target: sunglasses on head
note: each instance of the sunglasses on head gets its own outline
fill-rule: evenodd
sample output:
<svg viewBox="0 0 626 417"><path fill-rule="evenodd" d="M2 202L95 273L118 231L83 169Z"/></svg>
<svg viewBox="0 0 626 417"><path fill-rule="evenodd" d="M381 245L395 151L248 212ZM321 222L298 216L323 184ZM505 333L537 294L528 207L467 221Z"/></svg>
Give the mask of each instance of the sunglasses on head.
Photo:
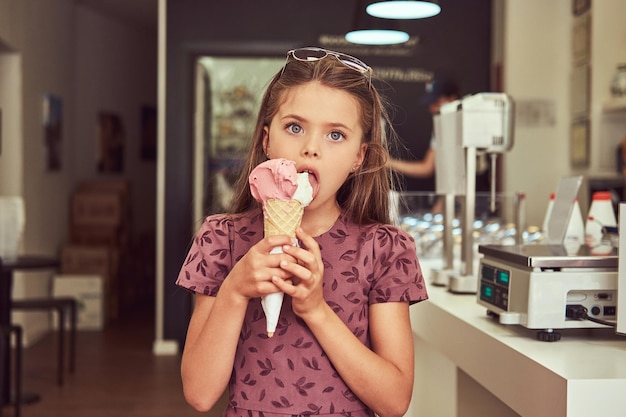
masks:
<svg viewBox="0 0 626 417"><path fill-rule="evenodd" d="M361 73L366 76L367 80L371 83L371 77L372 69L362 61L352 56L339 52L337 52L316 47L306 47L304 48L294 49L287 52L287 58L282 70L292 59L303 62L312 62L321 60L329 56L333 57L346 66Z"/></svg>

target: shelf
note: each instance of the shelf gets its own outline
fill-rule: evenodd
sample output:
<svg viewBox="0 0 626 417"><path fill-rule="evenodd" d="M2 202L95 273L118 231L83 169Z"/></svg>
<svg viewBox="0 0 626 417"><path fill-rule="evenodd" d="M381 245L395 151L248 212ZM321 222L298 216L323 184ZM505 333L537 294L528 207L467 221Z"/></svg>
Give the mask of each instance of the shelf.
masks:
<svg viewBox="0 0 626 417"><path fill-rule="evenodd" d="M611 112L626 111L626 97L621 97L619 98L613 98L608 100L603 103L602 110L605 112Z"/></svg>

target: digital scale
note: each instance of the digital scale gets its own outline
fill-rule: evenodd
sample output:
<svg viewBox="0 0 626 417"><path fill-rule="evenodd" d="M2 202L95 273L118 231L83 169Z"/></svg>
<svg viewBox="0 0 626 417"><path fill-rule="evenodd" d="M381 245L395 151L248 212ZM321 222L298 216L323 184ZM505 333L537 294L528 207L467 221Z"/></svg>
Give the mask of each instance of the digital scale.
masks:
<svg viewBox="0 0 626 417"><path fill-rule="evenodd" d="M577 251L568 250L563 245L496 245L480 245L478 251L483 254L479 264L477 302L488 308L488 314L497 316L500 323L510 325L520 325L530 329L538 329L537 336L540 341L556 341L560 339L560 333L554 330L573 328L606 328L600 322L605 321L614 323L617 318L618 258L616 249L609 255L593 256L585 245L580 246ZM589 319L580 319L583 311Z"/></svg>

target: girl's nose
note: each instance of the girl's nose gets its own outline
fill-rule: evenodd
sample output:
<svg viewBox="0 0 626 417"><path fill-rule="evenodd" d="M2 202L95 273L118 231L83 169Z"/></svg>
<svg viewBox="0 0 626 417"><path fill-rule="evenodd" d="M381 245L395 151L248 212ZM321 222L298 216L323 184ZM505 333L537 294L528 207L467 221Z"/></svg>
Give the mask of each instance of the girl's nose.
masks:
<svg viewBox="0 0 626 417"><path fill-rule="evenodd" d="M302 154L307 157L318 157L320 156L320 152L319 147L317 142L313 137L309 137L304 144L302 150Z"/></svg>

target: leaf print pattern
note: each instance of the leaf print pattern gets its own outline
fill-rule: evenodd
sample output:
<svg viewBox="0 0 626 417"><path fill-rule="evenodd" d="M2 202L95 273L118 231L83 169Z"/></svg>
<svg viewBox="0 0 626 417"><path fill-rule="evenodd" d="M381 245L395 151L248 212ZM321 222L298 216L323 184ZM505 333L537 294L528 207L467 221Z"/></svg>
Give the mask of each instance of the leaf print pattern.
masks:
<svg viewBox="0 0 626 417"><path fill-rule="evenodd" d="M292 406L292 405L286 397L281 396L279 400L280 401L272 401L271 404L276 408L287 408Z"/></svg>
<svg viewBox="0 0 626 417"><path fill-rule="evenodd" d="M350 271L346 271L341 273L342 276L346 277L346 281L349 283L353 283L358 281L359 275L359 269L355 267L351 267Z"/></svg>
<svg viewBox="0 0 626 417"><path fill-rule="evenodd" d="M203 276L206 276L207 266L208 265L206 261L207 260L202 259L196 266L196 272L200 272Z"/></svg>
<svg viewBox="0 0 626 417"><path fill-rule="evenodd" d="M336 245L337 244L343 244L347 238L348 236L345 230L338 230L335 232L329 232L329 234L334 240Z"/></svg>
<svg viewBox="0 0 626 417"><path fill-rule="evenodd" d="M251 239L256 233L248 228L244 227L236 232L238 237L242 240L245 241L250 241Z"/></svg>
<svg viewBox="0 0 626 417"><path fill-rule="evenodd" d="M304 339L302 338L298 338L292 345L292 346L299 349L304 349L309 348L314 344L311 342L304 342Z"/></svg>
<svg viewBox="0 0 626 417"><path fill-rule="evenodd" d="M199 236L198 238L198 242L201 247L205 245L209 245L214 242L213 241L210 236L211 236L211 231L206 231L206 232Z"/></svg>
<svg viewBox="0 0 626 417"><path fill-rule="evenodd" d="M302 360L303 363L305 367L306 367L313 370L319 370L321 369L318 361L316 358L308 359L303 357Z"/></svg>
<svg viewBox="0 0 626 417"><path fill-rule="evenodd" d="M307 382L307 381L306 377L300 377L295 384L293 384L296 389L297 392L302 396L309 396L308 391L315 387L315 383L311 382Z"/></svg>
<svg viewBox="0 0 626 417"><path fill-rule="evenodd" d="M243 384L253 386L257 383L257 380L252 378L251 374L247 374L241 381Z"/></svg>
<svg viewBox="0 0 626 417"><path fill-rule="evenodd" d="M185 263L185 266L193 262L199 255L199 253L197 252L193 253L190 253Z"/></svg>
<svg viewBox="0 0 626 417"><path fill-rule="evenodd" d="M308 416L315 415L364 417L373 415L344 382L304 322L293 314L291 299L287 296L284 300L279 323L273 337L268 339L265 327L265 317L258 299L250 301L241 330L229 387L230 397L224 416L275 417L279 415ZM369 307L372 303L395 301L414 303L427 298L426 288L415 253L415 246L411 237L396 227L383 225L357 225L342 216L328 232L316 238L321 250L324 267L324 295L329 306L367 347L371 346L368 331ZM214 296L236 262L243 257L250 247L263 238L263 214L259 208L247 213L231 215L217 215L208 217L197 234L181 269L177 284L189 290Z"/></svg>
<svg viewBox="0 0 626 417"><path fill-rule="evenodd" d="M350 262L354 261L354 255L358 252L355 250L349 250L345 252L344 252L340 258L340 259L345 261Z"/></svg>
<svg viewBox="0 0 626 417"><path fill-rule="evenodd" d="M219 249L218 249L210 253L210 255L212 258L216 257L217 259L221 261L223 260L228 256L229 252L227 249L223 248Z"/></svg>
<svg viewBox="0 0 626 417"><path fill-rule="evenodd" d="M261 370L259 374L259 375L263 376L267 376L268 375L275 369L272 365L272 361L268 358L264 361L257 361L258 366Z"/></svg>

